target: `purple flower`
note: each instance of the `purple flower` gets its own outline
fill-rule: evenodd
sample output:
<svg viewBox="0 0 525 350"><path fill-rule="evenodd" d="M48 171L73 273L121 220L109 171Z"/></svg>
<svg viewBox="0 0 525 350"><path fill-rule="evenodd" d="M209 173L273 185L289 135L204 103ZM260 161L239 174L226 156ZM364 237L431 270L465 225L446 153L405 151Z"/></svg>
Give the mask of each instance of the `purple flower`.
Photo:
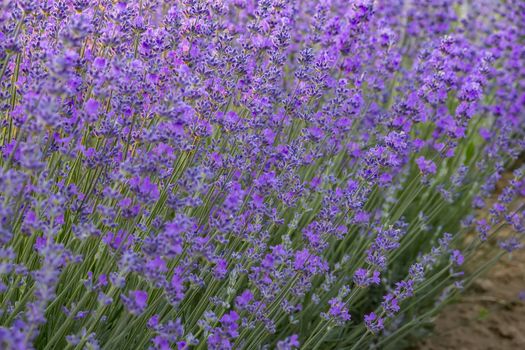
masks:
<svg viewBox="0 0 525 350"><path fill-rule="evenodd" d="M492 134L489 129L484 128L480 128L479 133L482 138L486 141L489 141L491 138Z"/></svg>
<svg viewBox="0 0 525 350"><path fill-rule="evenodd" d="M476 229L478 233L481 240L484 241L486 240L488 235L491 228L491 227L484 218L476 221Z"/></svg>
<svg viewBox="0 0 525 350"><path fill-rule="evenodd" d="M380 281L380 272L376 270L372 271L367 270L362 268L360 268L355 271L353 279L355 284L360 287L367 287L373 284L379 285Z"/></svg>
<svg viewBox="0 0 525 350"><path fill-rule="evenodd" d="M351 319L351 317L345 304L340 298L333 298L329 300L330 309L326 315L327 319L333 320L336 324L341 326Z"/></svg>
<svg viewBox="0 0 525 350"><path fill-rule="evenodd" d="M120 295L126 307L131 314L138 315L142 313L146 309L147 305L148 293L144 291L140 290L136 290L129 292L128 296Z"/></svg>
<svg viewBox="0 0 525 350"><path fill-rule="evenodd" d="M479 99L482 93L482 88L480 84L476 82L469 82L462 87L459 93L459 99L464 101L471 102L475 101Z"/></svg>
<svg viewBox="0 0 525 350"><path fill-rule="evenodd" d="M294 348L298 348L300 347L299 338L297 334L293 334L285 339L277 342L277 350L293 350Z"/></svg>
<svg viewBox="0 0 525 350"><path fill-rule="evenodd" d="M159 192L158 188L156 184L152 183L149 177L142 178L138 177L134 177L130 182L131 186L136 188L138 194L143 201L149 202L156 201L159 197Z"/></svg>
<svg viewBox="0 0 525 350"><path fill-rule="evenodd" d="M252 292L248 289L246 289L243 293L236 298L236 305L240 310L245 309L248 304L253 300L253 296Z"/></svg>
<svg viewBox="0 0 525 350"><path fill-rule="evenodd" d="M223 279L226 275L228 271L227 261L225 259L221 258L220 258L216 260L216 264L213 270L214 276L218 279Z"/></svg>
<svg viewBox="0 0 525 350"><path fill-rule="evenodd" d="M409 276L415 283L420 282L424 280L425 273L424 270L424 266L420 263L415 263L410 267L409 272Z"/></svg>
<svg viewBox="0 0 525 350"><path fill-rule="evenodd" d="M98 101L93 99L89 99L86 103L85 109L87 113L91 116L95 116L97 113L100 105Z"/></svg>
<svg viewBox="0 0 525 350"><path fill-rule="evenodd" d="M520 239L514 236L509 238L508 238L499 242L499 246L503 249L509 253L511 253L516 250L523 248L523 244L520 240Z"/></svg>
<svg viewBox="0 0 525 350"><path fill-rule="evenodd" d="M373 312L371 312L371 313L364 316L364 321L366 326L369 331L375 334L376 334L383 330L384 328L384 319L380 317Z"/></svg>
<svg viewBox="0 0 525 350"><path fill-rule="evenodd" d="M464 261L464 257L463 256L459 250L453 250L452 252L451 259L452 263L458 266L460 266L462 265Z"/></svg>
<svg viewBox="0 0 525 350"><path fill-rule="evenodd" d="M238 337L238 324L239 318L238 314L234 311L230 311L229 313L223 315L220 320L220 328L215 328L211 330L211 333L207 340L207 344L210 349L217 349L215 350L224 349L232 349L233 345L231 341Z"/></svg>
<svg viewBox="0 0 525 350"><path fill-rule="evenodd" d="M132 344L153 349L225 349L273 347L284 350L317 344L319 348L346 346L337 333L354 336L381 332L387 319L395 329L404 329L462 285L464 256L452 247L474 227L482 240L503 225L516 231L500 239L499 246L510 253L520 248L525 226L523 209L512 210L525 193L524 168L517 166L525 148L524 22L522 1L472 1L468 16L458 16L453 0L411 1L346 1L222 0L204 1L19 0L1 2L0 19L0 290L4 303L0 316L0 345L15 349L38 348L45 339L47 348L125 348ZM410 300L410 317L394 317L427 280L435 290ZM348 299L372 285L385 290L379 306L376 297ZM349 325L351 309L377 311ZM377 340L365 335L359 346L366 348ZM478 211L498 191L485 215ZM463 225L454 235L437 233ZM440 274L447 260L451 270Z"/></svg>
<svg viewBox="0 0 525 350"><path fill-rule="evenodd" d="M313 254L308 251L308 249L304 249L296 252L295 257L294 264L294 268L297 270L310 272L312 274L318 274L327 271L328 269L327 263L320 257Z"/></svg>
<svg viewBox="0 0 525 350"><path fill-rule="evenodd" d="M99 70L103 69L106 65L106 59L102 57L96 57L93 61L93 67Z"/></svg>
<svg viewBox="0 0 525 350"><path fill-rule="evenodd" d="M425 175L431 174L435 174L437 169L435 164L431 160L427 160L427 159L421 156L416 159L416 163L420 171Z"/></svg>
<svg viewBox="0 0 525 350"><path fill-rule="evenodd" d="M383 309L389 317L391 317L398 312L399 312L400 308L399 304L398 303L398 298L394 295L390 293L388 293L382 298L384 299L381 305Z"/></svg>
<svg viewBox="0 0 525 350"><path fill-rule="evenodd" d="M413 296L414 290L414 281L409 279L409 280L397 282L396 285L396 289L395 287L394 293L399 300L403 300L412 296Z"/></svg>

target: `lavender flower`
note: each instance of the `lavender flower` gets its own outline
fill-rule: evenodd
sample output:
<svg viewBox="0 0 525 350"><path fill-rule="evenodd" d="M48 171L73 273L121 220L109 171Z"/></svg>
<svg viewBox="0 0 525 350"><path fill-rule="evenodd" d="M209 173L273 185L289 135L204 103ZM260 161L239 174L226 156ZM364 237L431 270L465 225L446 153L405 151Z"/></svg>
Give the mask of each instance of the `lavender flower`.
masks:
<svg viewBox="0 0 525 350"><path fill-rule="evenodd" d="M0 334L0 344L9 349L190 348L230 349L357 348L388 345L400 329L409 333L423 316L434 315L440 303L460 292L475 273L460 270L466 263L474 271L486 262L471 258L483 247L511 252L523 247L525 178L520 158L524 148L524 5L518 1L466 2L462 0L404 1L336 0L201 0L159 1L15 0L0 4ZM474 229L480 239L469 240Z"/></svg>

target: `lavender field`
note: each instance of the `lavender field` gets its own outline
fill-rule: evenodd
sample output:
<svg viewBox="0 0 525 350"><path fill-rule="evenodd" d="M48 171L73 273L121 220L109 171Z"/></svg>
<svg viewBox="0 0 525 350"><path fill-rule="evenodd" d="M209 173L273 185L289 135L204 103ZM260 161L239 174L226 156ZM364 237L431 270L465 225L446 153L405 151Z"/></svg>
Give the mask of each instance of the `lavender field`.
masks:
<svg viewBox="0 0 525 350"><path fill-rule="evenodd" d="M0 0L0 350L93 350L176 349L181 350L404 349L419 343L438 314L480 281L490 281L489 269L524 246L525 232L525 0Z"/></svg>

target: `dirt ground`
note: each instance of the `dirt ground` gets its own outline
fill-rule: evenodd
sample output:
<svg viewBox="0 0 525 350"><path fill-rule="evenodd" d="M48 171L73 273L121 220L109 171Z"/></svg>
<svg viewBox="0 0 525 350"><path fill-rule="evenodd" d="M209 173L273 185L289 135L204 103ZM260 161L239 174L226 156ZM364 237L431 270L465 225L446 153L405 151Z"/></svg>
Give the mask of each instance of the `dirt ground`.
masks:
<svg viewBox="0 0 525 350"><path fill-rule="evenodd" d="M437 316L432 333L414 348L418 350L525 350L525 249L520 249L509 255L504 256L491 270L475 282L470 287L455 303L449 305ZM498 184L497 194L512 177L508 172ZM486 213L480 212L479 216L486 216ZM495 200L497 193L492 199ZM523 198L518 201L522 203Z"/></svg>
<svg viewBox="0 0 525 350"><path fill-rule="evenodd" d="M514 252L511 257L506 256L482 278L473 284L463 297L453 304L446 307L436 320L433 334L419 344L417 350L512 350L525 349L525 248Z"/></svg>

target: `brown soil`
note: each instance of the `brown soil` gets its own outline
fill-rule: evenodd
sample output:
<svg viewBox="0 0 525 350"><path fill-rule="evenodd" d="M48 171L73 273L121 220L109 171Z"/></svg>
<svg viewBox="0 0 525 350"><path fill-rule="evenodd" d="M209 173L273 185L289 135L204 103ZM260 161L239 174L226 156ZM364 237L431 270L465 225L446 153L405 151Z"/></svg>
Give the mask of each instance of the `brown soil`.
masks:
<svg viewBox="0 0 525 350"><path fill-rule="evenodd" d="M525 249L520 249L509 255L505 255L490 271L473 283L467 291L456 302L449 305L437 316L432 333L415 347L416 350L514 350L525 349ZM490 201L495 201L497 195L513 176L508 172L498 184L496 193ZM517 199L516 207L522 204L524 199ZM486 211L481 211L478 216L487 216ZM509 232L500 232L504 236ZM482 259L484 253L480 251Z"/></svg>
<svg viewBox="0 0 525 350"><path fill-rule="evenodd" d="M436 320L433 333L421 342L417 348L421 350L490 350L525 349L525 300L520 300L520 293L525 293L525 248L514 252L511 256L506 256L490 271L483 277L473 284L469 290L457 302L446 307Z"/></svg>

